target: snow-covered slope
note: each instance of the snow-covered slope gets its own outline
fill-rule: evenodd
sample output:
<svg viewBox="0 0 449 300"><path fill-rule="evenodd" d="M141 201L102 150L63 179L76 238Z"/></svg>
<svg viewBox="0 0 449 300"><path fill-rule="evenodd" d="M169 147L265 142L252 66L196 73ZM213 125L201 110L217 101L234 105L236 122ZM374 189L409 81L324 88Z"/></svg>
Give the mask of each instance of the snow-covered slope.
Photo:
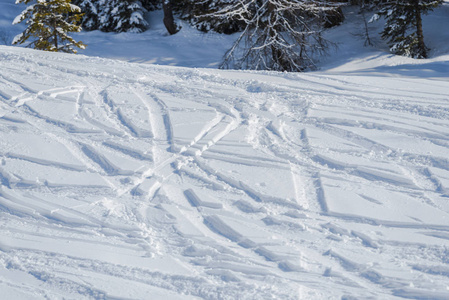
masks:
<svg viewBox="0 0 449 300"><path fill-rule="evenodd" d="M380 39L374 48L363 47L359 36L362 16L348 10L346 23L325 33L340 46L319 64L322 71L304 74L223 71L136 64L129 61L193 67L215 67L234 37L199 33L185 25L177 36L167 37L158 12L150 14L151 29L140 35L85 32L75 37L89 45L83 56L65 55L0 45L0 298L10 299L445 299L449 296L449 61L448 2L425 18L426 43L433 49L429 60L416 60L389 55ZM23 8L8 0L0 0L0 44L22 31L24 25L10 26L13 19ZM94 57L118 58L127 62ZM372 24L374 32L382 24Z"/></svg>
<svg viewBox="0 0 449 300"><path fill-rule="evenodd" d="M288 74L223 71L155 66L0 46L0 290L4 299L196 299L339 299L396 298L449 299L449 73L425 78L425 63L419 71L423 78L402 76L390 77L377 74L325 73ZM439 71L447 66L445 62L430 61Z"/></svg>

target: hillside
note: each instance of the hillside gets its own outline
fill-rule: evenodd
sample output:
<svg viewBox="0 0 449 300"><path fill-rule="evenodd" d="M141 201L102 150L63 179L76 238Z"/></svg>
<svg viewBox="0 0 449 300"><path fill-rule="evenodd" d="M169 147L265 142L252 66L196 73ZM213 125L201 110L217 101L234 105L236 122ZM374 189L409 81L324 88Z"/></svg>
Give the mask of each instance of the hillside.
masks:
<svg viewBox="0 0 449 300"><path fill-rule="evenodd" d="M449 299L449 57L444 40L429 39L439 44L428 61L393 56L377 48L362 48L348 29L352 21L348 23L327 33L345 42L321 64L320 72L288 73L215 70L212 64L221 56L207 56L192 45L189 54L168 46L171 40L155 28L139 36L142 44L151 37L168 44L147 43L148 52L134 45L120 55L120 41L132 39L130 34L81 33L84 40L93 46L82 55L68 55L0 45L0 292L5 299ZM196 35L186 29L185 39L202 38L230 42L218 35ZM165 48L175 67L150 64L153 59L162 64ZM432 16L445 16L447 4ZM1 19L14 9L0 10Z"/></svg>
<svg viewBox="0 0 449 300"><path fill-rule="evenodd" d="M97 58L50 53L0 46L1 147L1 198L0 285L10 298L21 299L40 297L143 299L150 294L173 298L256 298L401 297L447 299L449 183L449 109L447 76L437 79L354 75L250 73L204 69L200 70L135 64Z"/></svg>

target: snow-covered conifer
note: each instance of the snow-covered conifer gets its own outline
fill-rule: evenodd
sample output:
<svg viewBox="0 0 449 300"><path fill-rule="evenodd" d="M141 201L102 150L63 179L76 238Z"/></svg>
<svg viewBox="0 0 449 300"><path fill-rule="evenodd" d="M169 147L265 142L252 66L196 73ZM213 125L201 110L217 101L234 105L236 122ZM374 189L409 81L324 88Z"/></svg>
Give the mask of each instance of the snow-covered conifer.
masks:
<svg viewBox="0 0 449 300"><path fill-rule="evenodd" d="M80 32L81 30L79 23L82 16L80 8L78 6L71 4L71 0L16 0L16 4L22 3L27 4L33 3L26 8L20 15L15 18L13 25L26 20L27 27L24 32L16 36L13 41L13 44L22 44L26 42L30 39L35 38L28 45L36 49L48 51L76 53L77 52L73 47L84 49L85 45L81 42L77 42L67 33L71 32Z"/></svg>
<svg viewBox="0 0 449 300"><path fill-rule="evenodd" d="M126 1L119 0L115 1L109 1L116 3L111 12L111 14L114 26L113 31L118 32L130 32L139 33L147 30L148 24L144 18L144 14L146 10L143 7L141 2L137 0L132 1Z"/></svg>
<svg viewBox="0 0 449 300"><path fill-rule="evenodd" d="M84 14L82 18L82 25L84 30L95 30L99 28L99 24L98 11L97 1L93 0L73 0L73 3L81 8L81 10Z"/></svg>
<svg viewBox="0 0 449 300"><path fill-rule="evenodd" d="M145 0L141 1L135 0L74 0L74 3L80 7L85 14L81 24L88 30L99 30L107 32L143 32L148 28L148 24L143 16L148 9L154 9L157 3L153 0Z"/></svg>
<svg viewBox="0 0 449 300"><path fill-rule="evenodd" d="M199 30L206 32L213 31L220 33L230 34L241 31L245 28L245 23L237 18L222 18L224 17L217 18L214 14L219 11L236 2L235 0L205 0L201 1L191 0L179 0L173 2L174 9L179 14L181 18L187 21Z"/></svg>
<svg viewBox="0 0 449 300"><path fill-rule="evenodd" d="M443 0L394 0L396 1L381 2L382 7L378 13L374 15L371 21L377 20L381 16L385 17L386 23L381 35L383 39L387 40L391 52L396 54L403 55L415 58L427 58L429 49L425 46L422 22L422 15L425 14L441 4Z"/></svg>
<svg viewBox="0 0 449 300"><path fill-rule="evenodd" d="M142 4L145 9L149 11L153 11L161 8L164 0L141 0ZM176 0L179 1L181 0Z"/></svg>
<svg viewBox="0 0 449 300"><path fill-rule="evenodd" d="M240 0L228 5L213 15L219 18L230 19L238 19L246 24L242 33L231 48L226 53L221 68L228 68L285 71L293 71L298 72L315 68L314 55L323 54L330 43L322 37L321 32L323 16L327 12L339 9L339 4L331 4L327 2L300 0Z"/></svg>

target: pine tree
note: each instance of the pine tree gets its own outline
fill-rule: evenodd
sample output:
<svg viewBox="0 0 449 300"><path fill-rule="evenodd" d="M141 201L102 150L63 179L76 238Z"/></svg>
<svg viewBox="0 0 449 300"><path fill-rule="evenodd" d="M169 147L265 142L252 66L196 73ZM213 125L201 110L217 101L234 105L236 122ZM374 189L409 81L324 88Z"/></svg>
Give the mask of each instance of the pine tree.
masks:
<svg viewBox="0 0 449 300"><path fill-rule="evenodd" d="M80 32L82 27L78 25L82 16L80 8L70 3L70 0L37 0L36 3L29 6L14 20L13 24L19 23L25 20L28 26L25 31L14 38L13 44L22 44L32 38L36 39L28 44L36 49L48 51L74 53L78 52L73 47L84 49L85 45L81 42L77 42L66 33L73 32ZM16 0L17 4L21 3L28 4L35 0Z"/></svg>
<svg viewBox="0 0 449 300"><path fill-rule="evenodd" d="M237 18L222 18L224 17L217 18L214 14L224 9L231 4L238 2L234 0L204 0L200 1L194 0L179 0L177 1L173 1L174 10L179 14L182 19L188 21L193 26L199 30L205 32L214 31L219 33L230 34L241 31L245 28L245 23Z"/></svg>
<svg viewBox="0 0 449 300"><path fill-rule="evenodd" d="M106 32L134 32L139 33L144 31L149 27L144 17L145 12L150 9L155 9L157 6L157 0L91 0L74 0L74 3L80 6L85 15L82 21L83 26L88 30L100 30Z"/></svg>
<svg viewBox="0 0 449 300"><path fill-rule="evenodd" d="M145 9L149 11L153 11L161 8L164 0L141 0L142 4L142 5ZM177 0L175 1L179 1L181 0Z"/></svg>
<svg viewBox="0 0 449 300"><path fill-rule="evenodd" d="M132 0L127 1L117 0L115 1L109 1L113 6L111 13L114 26L113 31L118 32L129 32L140 33L146 30L148 26L148 24L144 18L144 14L146 11L143 7L141 2L136 0L132 1Z"/></svg>
<svg viewBox="0 0 449 300"><path fill-rule="evenodd" d="M385 17L386 21L384 29L381 34L382 38L386 40L390 47L390 51L395 54L408 56L415 58L428 58L428 49L425 44L422 23L422 16L442 4L443 0L397 0L384 3L380 11L374 15L371 21L377 20L381 16Z"/></svg>
<svg viewBox="0 0 449 300"><path fill-rule="evenodd" d="M322 37L321 32L323 16L327 13L338 9L339 3L330 5L326 2L301 0L240 0L230 4L224 9L214 14L215 17L236 19L245 23L246 25L241 35L225 55L221 68L251 69L260 70L292 71L299 72L315 68L314 56L323 54L330 43Z"/></svg>
<svg viewBox="0 0 449 300"><path fill-rule="evenodd" d="M80 7L81 11L84 13L81 24L82 24L84 30L95 30L99 28L98 8L97 1L93 0L73 0L72 2L76 5Z"/></svg>

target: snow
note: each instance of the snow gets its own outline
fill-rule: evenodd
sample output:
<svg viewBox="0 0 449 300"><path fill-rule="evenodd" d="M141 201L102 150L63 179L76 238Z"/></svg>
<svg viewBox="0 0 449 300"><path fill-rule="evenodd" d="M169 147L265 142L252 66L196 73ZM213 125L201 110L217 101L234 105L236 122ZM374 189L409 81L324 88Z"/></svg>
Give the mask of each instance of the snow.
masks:
<svg viewBox="0 0 449 300"><path fill-rule="evenodd" d="M157 27L141 35L92 33L79 33L89 47L79 55L44 52L18 47L0 46L0 290L6 299L401 299L449 299L449 54L443 40L428 39L435 47L430 60L415 60L357 46L361 41L350 34L347 23L327 33L342 41L339 51L322 60L320 72L288 73L215 70L220 52L233 37L197 33L185 26L175 37L163 35ZM192 47L204 38L215 42L203 47ZM434 14L435 19L448 11L447 4ZM6 7L0 14L14 16L15 11ZM147 62L172 63L183 67L155 65ZM115 59L92 57L101 53ZM125 50L120 46L135 39Z"/></svg>

